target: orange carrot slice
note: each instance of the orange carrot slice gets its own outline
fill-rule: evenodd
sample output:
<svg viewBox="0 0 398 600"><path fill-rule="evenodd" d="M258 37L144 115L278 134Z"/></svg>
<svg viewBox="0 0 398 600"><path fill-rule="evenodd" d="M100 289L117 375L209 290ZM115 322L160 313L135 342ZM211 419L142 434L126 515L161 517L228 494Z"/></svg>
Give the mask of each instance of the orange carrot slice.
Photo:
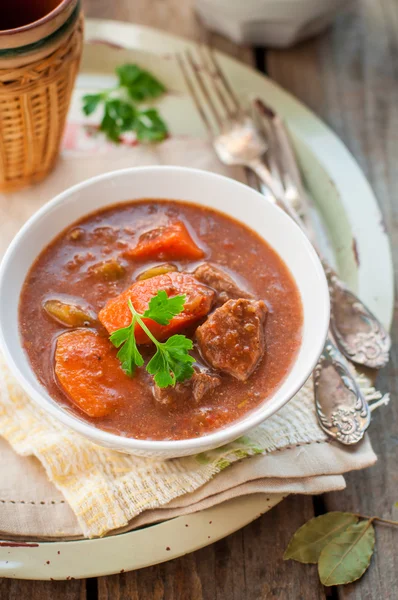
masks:
<svg viewBox="0 0 398 600"><path fill-rule="evenodd" d="M190 274L175 272L170 272L163 275L156 276L149 279L136 282L117 297L109 301L99 313L98 317L109 333L131 324L132 316L128 304L128 299L130 299L135 309L142 314L148 307L149 301L160 290L165 290L169 297L183 294L187 295L183 312L173 318L167 326L163 326L150 319L143 320L153 335L160 341L166 339L172 335L181 331L196 322L208 313L212 305L214 297L214 291L208 287L200 283ZM135 330L135 336L138 344L149 343L149 338L137 323Z"/></svg>
<svg viewBox="0 0 398 600"><path fill-rule="evenodd" d="M121 379L129 379L134 386L134 380L128 378L122 370L120 362L116 356L117 351L108 340L89 330L78 329L64 333L58 337L55 354L55 372L59 382L71 401L82 411L91 417L102 417L107 415L115 409L119 400L117 390Z"/></svg>
<svg viewBox="0 0 398 600"><path fill-rule="evenodd" d="M134 248L125 251L124 255L130 258L140 258L170 260L196 260L204 257L204 252L193 240L184 223L180 222L176 222L169 225L157 228L149 231L140 236L138 243Z"/></svg>

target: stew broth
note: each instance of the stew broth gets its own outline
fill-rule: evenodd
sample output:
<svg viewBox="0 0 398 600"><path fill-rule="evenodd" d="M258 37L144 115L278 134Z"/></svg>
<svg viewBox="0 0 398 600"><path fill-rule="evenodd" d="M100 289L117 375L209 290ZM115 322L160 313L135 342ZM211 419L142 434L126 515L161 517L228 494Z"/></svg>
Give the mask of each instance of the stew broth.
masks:
<svg viewBox="0 0 398 600"><path fill-rule="evenodd" d="M20 301L20 330L24 346L36 375L54 399L67 409L102 429L119 435L141 439L168 440L192 438L204 435L239 419L272 395L289 372L300 344L303 319L300 295L288 268L272 248L252 230L224 214L197 205L166 200L143 200L113 206L89 215L60 234L37 258L24 283ZM144 368L137 369L134 378L129 378L121 369L111 381L118 398L114 410L107 415L95 418L81 412L70 399L61 386L54 372L54 355L57 338L68 330L50 318L43 308L44 302L54 298L83 304L96 316L107 302L127 289L142 272L152 266L167 262L129 255L129 249L134 248L142 234L175 221L184 223L193 240L204 251L204 257L198 260L171 260L177 271L192 273L201 263L208 262L220 268L234 279L242 290L265 303L268 309L265 325L266 352L247 381L241 381L224 372L218 373L222 383L198 402L187 398L163 405L154 398L151 378ZM98 264L113 259L121 266L120 277L110 280L98 278ZM109 334L100 323L94 322L88 326L108 341ZM192 353L199 363L204 363L194 337L194 349ZM183 333L193 337L196 325ZM145 356L149 349L142 347Z"/></svg>

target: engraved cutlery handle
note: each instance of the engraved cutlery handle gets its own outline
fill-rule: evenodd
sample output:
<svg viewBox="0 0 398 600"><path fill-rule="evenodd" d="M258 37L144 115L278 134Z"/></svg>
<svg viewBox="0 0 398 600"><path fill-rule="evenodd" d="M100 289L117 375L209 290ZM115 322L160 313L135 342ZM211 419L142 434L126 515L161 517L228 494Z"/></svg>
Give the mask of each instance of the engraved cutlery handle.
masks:
<svg viewBox="0 0 398 600"><path fill-rule="evenodd" d="M383 367L388 363L391 344L390 336L375 316L357 296L353 294L326 262L322 260L323 265L328 282L331 302L331 316L330 327L334 338L340 349L348 359L355 363L364 365L371 368L378 369Z"/></svg>
<svg viewBox="0 0 398 600"><path fill-rule="evenodd" d="M318 363L313 374L316 412L320 426L328 435L345 445L353 445L361 440L370 423L370 411L369 406L357 382L349 370L345 358L328 337Z"/></svg>

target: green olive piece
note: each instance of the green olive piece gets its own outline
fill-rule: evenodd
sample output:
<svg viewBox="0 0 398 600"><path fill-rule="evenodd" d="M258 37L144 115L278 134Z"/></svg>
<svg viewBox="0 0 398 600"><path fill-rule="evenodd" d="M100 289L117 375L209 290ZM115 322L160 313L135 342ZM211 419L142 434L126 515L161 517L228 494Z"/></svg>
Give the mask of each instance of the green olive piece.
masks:
<svg viewBox="0 0 398 600"><path fill-rule="evenodd" d="M165 264L159 265L152 267L149 269L144 271L137 276L137 281L145 280L153 277L165 274L169 272L178 271L177 267L173 264L169 264Z"/></svg>
<svg viewBox="0 0 398 600"><path fill-rule="evenodd" d="M120 279L124 276L125 272L125 268L115 259L109 259L111 260L104 261L92 266L89 270L94 274L105 281L116 281Z"/></svg>
<svg viewBox="0 0 398 600"><path fill-rule="evenodd" d="M59 323L67 327L81 327L93 324L96 320L93 314L75 305L66 303L56 299L51 299L44 302L43 307L47 314L53 319Z"/></svg>

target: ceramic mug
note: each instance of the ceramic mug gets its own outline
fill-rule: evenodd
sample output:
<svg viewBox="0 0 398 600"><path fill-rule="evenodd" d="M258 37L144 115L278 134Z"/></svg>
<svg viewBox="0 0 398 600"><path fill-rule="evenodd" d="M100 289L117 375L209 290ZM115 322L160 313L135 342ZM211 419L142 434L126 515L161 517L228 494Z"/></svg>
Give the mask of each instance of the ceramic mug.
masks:
<svg viewBox="0 0 398 600"><path fill-rule="evenodd" d="M53 168L58 154L68 108L82 50L83 30L83 20L80 0L13 0L0 6L0 191L8 191L39 181Z"/></svg>

